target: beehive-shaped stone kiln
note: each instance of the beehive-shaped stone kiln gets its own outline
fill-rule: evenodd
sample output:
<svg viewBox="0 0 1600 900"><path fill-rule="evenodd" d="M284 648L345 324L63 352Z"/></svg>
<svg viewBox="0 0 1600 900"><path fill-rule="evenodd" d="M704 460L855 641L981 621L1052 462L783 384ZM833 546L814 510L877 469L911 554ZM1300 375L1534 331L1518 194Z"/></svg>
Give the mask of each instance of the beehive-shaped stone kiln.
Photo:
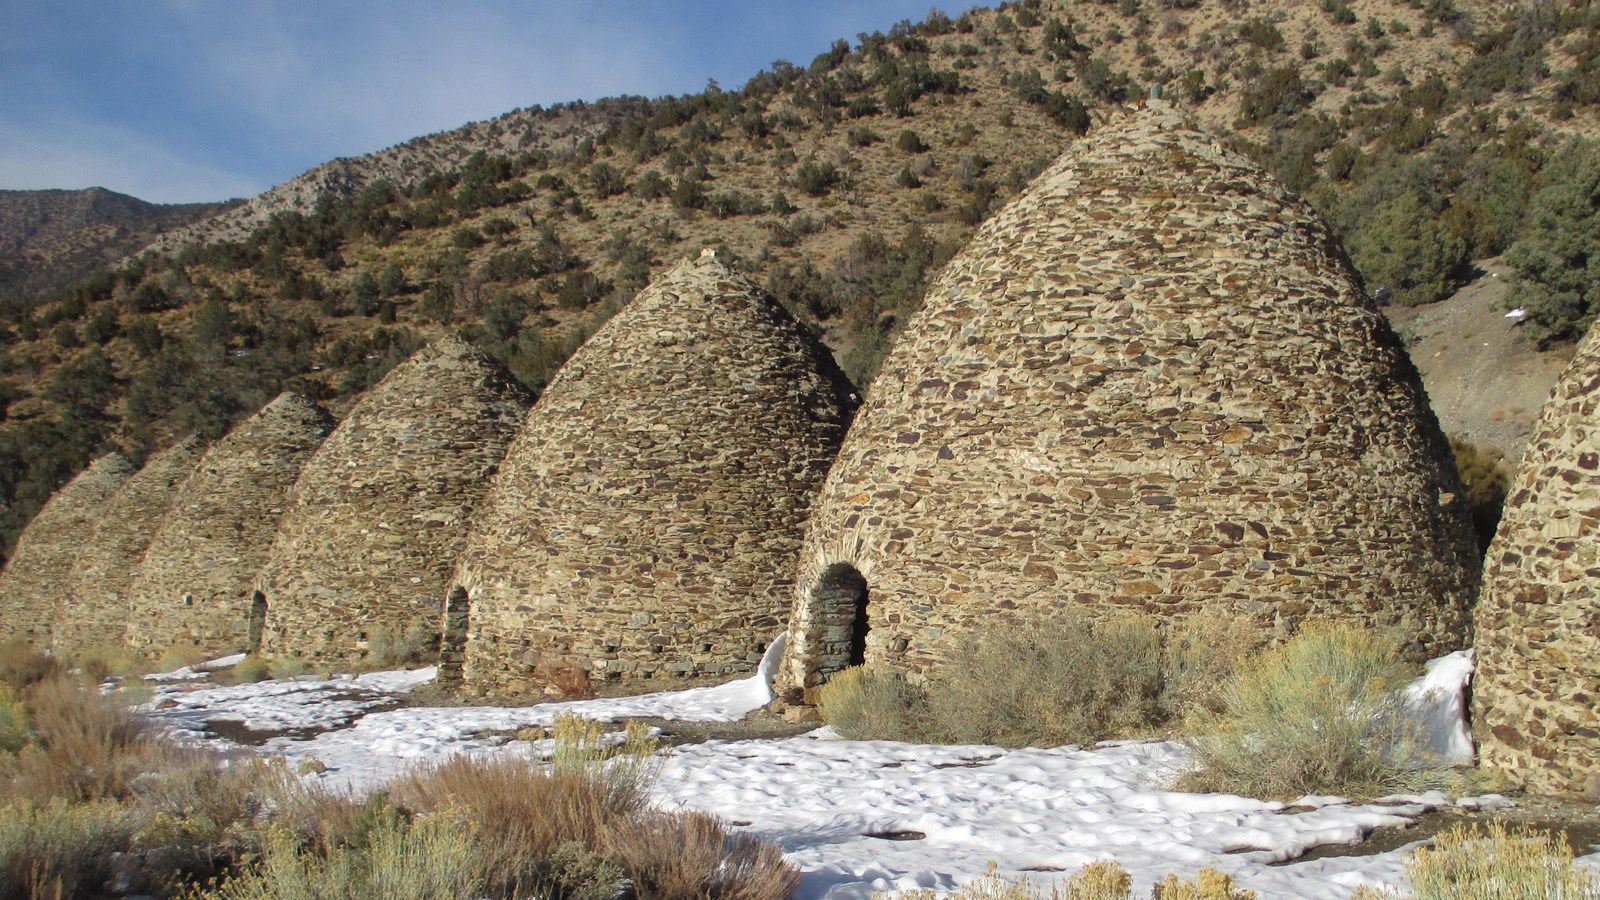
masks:
<svg viewBox="0 0 1600 900"><path fill-rule="evenodd" d="M1588 792L1600 797L1600 341L1592 330L1554 390L1529 441L1486 560L1483 588L1476 609L1474 711L1481 763L1513 773L1536 791L1558 793Z"/></svg>
<svg viewBox="0 0 1600 900"><path fill-rule="evenodd" d="M421 622L436 636L449 578L467 534L469 515L482 497L531 403L531 395L494 361L457 338L443 337L415 354L370 390L307 464L293 490L291 507L279 528L258 583L267 607L266 652L337 663L355 662L365 656L370 638L380 630L398 638Z"/></svg>
<svg viewBox="0 0 1600 900"><path fill-rule="evenodd" d="M78 551L91 533L104 505L134 472L132 464L118 452L102 456L56 492L20 534L12 555L0 575L0 639L23 639L43 649L51 642L51 625L58 599L71 587Z"/></svg>
<svg viewBox="0 0 1600 900"><path fill-rule="evenodd" d="M266 559L278 523L288 505L288 492L305 463L335 425L327 411L299 394L284 393L235 427L207 451L183 485L163 526L156 532L128 591L131 611L126 628L127 645L152 657L171 649L194 649L210 656L249 648L252 613L257 624L262 614L252 601L253 580Z"/></svg>
<svg viewBox="0 0 1600 900"><path fill-rule="evenodd" d="M792 692L862 659L918 675L959 653L977 628L1047 618L1064 610L1145 610L1166 620L1217 606L1239 610L1282 632L1312 614L1402 627L1419 654L1459 647L1476 576L1471 530L1448 450L1410 361L1315 214L1248 159L1224 149L1157 102L1081 139L989 223L940 275L883 365L832 471L808 531L782 686Z"/></svg>
<svg viewBox="0 0 1600 900"><path fill-rule="evenodd" d="M153 456L108 499L97 517L93 532L80 540L71 587L57 598L51 643L57 652L71 652L90 647L122 645L130 610L130 587L149 545L159 528L166 524L183 482L190 476L206 448L198 437L190 437Z"/></svg>
<svg viewBox="0 0 1600 900"><path fill-rule="evenodd" d="M555 376L514 444L457 569L453 627L470 617L464 669L469 689L505 692L539 686L564 669L602 678L668 677L753 670L766 646L782 631L793 594L793 563L810 503L840 445L854 398L828 353L775 300L708 252L663 274L585 344Z"/></svg>

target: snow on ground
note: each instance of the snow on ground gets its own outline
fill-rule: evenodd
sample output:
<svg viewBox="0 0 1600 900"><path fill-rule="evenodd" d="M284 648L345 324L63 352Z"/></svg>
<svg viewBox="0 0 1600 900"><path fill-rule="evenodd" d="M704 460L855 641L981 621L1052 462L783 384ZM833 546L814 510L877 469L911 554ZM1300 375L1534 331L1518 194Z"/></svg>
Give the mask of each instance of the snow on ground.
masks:
<svg viewBox="0 0 1600 900"><path fill-rule="evenodd" d="M801 900L868 898L875 892L922 887L950 889L982 873L992 860L1002 874L1026 873L1043 885L1097 859L1114 858L1133 875L1138 893L1171 871L1189 875L1206 865L1222 869L1266 900L1274 898L1345 899L1358 885L1396 882L1406 851L1292 863L1314 846L1356 843L1374 827L1406 824L1427 810L1453 802L1439 793L1358 806L1334 797L1306 798L1288 805L1228 795L1175 793L1162 788L1185 763L1184 749L1175 742L1115 742L1092 748L1024 749L844 741L825 728L796 738L764 741L715 741L668 750L654 791L661 806L704 810L779 845L802 871ZM314 776L332 785L371 790L411 766L460 754L532 754L531 744L512 738L519 729L548 723L563 710L610 722L634 717L733 722L771 700L770 678L782 648L778 641L754 677L720 686L648 695L521 707L393 708L401 694L434 677L433 669L195 689L192 683L162 682L148 707L150 715L195 740L232 746L206 733L207 722L232 721L255 731L287 732L255 748L297 761L314 757L328 768ZM1460 652L1434 662L1412 690L1414 707L1430 727L1434 751L1470 760L1471 744L1461 715L1471 656ZM1458 802L1478 806L1504 802L1491 797Z"/></svg>

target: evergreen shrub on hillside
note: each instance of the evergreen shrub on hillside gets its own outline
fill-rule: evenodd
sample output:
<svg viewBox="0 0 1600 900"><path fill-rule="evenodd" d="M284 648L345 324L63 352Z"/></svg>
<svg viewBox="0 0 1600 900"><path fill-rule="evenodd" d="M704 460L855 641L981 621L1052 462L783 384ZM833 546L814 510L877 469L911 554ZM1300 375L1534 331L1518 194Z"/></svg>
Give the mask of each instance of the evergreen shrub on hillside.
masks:
<svg viewBox="0 0 1600 900"><path fill-rule="evenodd" d="M1523 235L1505 254L1517 276L1507 300L1508 305L1525 307L1530 315L1523 326L1537 339L1576 339L1585 334L1600 309L1600 215L1600 144L1577 140L1562 150L1545 169L1545 185L1534 197L1526 217Z"/></svg>
<svg viewBox="0 0 1600 900"><path fill-rule="evenodd" d="M1460 283L1467 264L1467 248L1463 241L1440 224L1438 216L1414 193L1408 191L1381 204L1364 227L1349 236L1348 246L1351 257L1372 292L1386 287L1391 290L1394 304L1407 306L1427 303L1446 298Z"/></svg>

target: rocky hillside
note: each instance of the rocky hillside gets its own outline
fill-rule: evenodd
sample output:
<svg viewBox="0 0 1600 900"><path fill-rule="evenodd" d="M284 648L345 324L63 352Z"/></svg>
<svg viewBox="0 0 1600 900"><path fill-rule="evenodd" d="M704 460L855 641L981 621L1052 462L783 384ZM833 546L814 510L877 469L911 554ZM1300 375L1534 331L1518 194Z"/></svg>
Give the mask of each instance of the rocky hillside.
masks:
<svg viewBox="0 0 1600 900"><path fill-rule="evenodd" d="M214 217L234 205L227 203L167 205L154 204L101 188L81 190L0 191L0 307L10 313L28 308L33 302L162 239L165 233Z"/></svg>
<svg viewBox="0 0 1600 900"><path fill-rule="evenodd" d="M151 251L8 317L1 370L0 533L11 535L58 485L110 447L140 455L193 431L214 437L286 388L304 392L338 413L426 339L449 331L470 340L538 390L567 355L661 269L712 244L820 332L858 384L865 384L937 270L987 217L1113 107L1138 101L1152 88L1261 163L1322 213L1373 291L1404 305L1437 301L1470 276L1472 260L1505 252L1515 270L1517 241L1544 226L1526 216L1531 200L1584 170L1562 146L1571 135L1600 134L1600 6L1593 1L1527 5L1440 0L1328 0L1258 4L1244 0L1029 0L840 39L809 61L779 62L738 89L651 100L628 98L519 112L316 169L232 211L162 240ZM1551 320L1542 334L1558 340L1575 325Z"/></svg>

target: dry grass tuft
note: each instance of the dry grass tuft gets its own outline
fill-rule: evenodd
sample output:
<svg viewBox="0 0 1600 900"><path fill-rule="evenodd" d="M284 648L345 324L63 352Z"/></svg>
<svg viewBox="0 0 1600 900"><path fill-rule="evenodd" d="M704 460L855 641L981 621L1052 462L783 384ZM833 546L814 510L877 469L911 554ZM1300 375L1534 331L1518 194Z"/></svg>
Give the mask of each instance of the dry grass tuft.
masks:
<svg viewBox="0 0 1600 900"><path fill-rule="evenodd" d="M1262 644L1261 629L1249 620L1225 612L1201 615L1174 630L1165 640L1151 617L1125 614L1099 623L1082 616L1051 624L997 628L984 633L959 666L947 666L924 684L914 684L896 672L866 668L844 670L822 687L820 705L823 718L846 738L995 744L1013 746L1089 745L1102 740L1153 735L1191 706L1204 706L1247 655Z"/></svg>
<svg viewBox="0 0 1600 900"><path fill-rule="evenodd" d="M71 656L71 665L83 674L86 679L98 684L113 679L129 678L143 675L146 669L143 660L124 647L113 645L87 648Z"/></svg>
<svg viewBox="0 0 1600 900"><path fill-rule="evenodd" d="M415 620L403 629L378 628L372 631L368 639L367 655L364 667L375 670L385 670L430 665L438 661L440 635L437 628L422 620Z"/></svg>
<svg viewBox="0 0 1600 900"><path fill-rule="evenodd" d="M695 900L714 897L723 900L779 900L790 895L798 885L799 873L783 859L782 852L775 846L746 835L728 835L716 817L704 813L655 811L617 822L606 834L605 847L626 873L637 896L676 900Z"/></svg>
<svg viewBox="0 0 1600 900"><path fill-rule="evenodd" d="M23 693L32 739L13 756L0 759L0 800L24 799L39 802L58 797L77 802L128 797L131 780L160 763L173 749L150 738L142 721L117 698L108 696L74 678L59 676L32 685Z"/></svg>
<svg viewBox="0 0 1600 900"><path fill-rule="evenodd" d="M38 900L95 895L103 883L115 874L115 854L129 848L142 820L139 812L107 799L79 804L58 796L40 805L24 800L0 808L0 897Z"/></svg>
<svg viewBox="0 0 1600 900"><path fill-rule="evenodd" d="M1103 860L1089 864L1069 878L1065 886L1051 884L1047 891L1025 876L1010 878L998 874L992 862L983 875L946 896L944 900L1132 900L1132 878L1116 861ZM1255 900L1257 894L1253 891L1237 888L1229 876L1215 869L1202 868L1193 880L1185 880L1172 873L1152 888L1151 900ZM933 891L924 889L893 895L910 900L933 900L937 896Z"/></svg>
<svg viewBox="0 0 1600 900"><path fill-rule="evenodd" d="M1220 609L1207 609L1176 624L1166 635L1163 651L1163 682L1161 703L1167 716L1181 718L1199 710L1221 711L1224 689L1247 661L1261 652L1267 643L1268 632L1261 624L1248 616Z"/></svg>
<svg viewBox="0 0 1600 900"><path fill-rule="evenodd" d="M575 663L567 660L553 659L543 659L535 668L533 675L536 682L543 683L546 687L546 693L563 700L591 699L596 696L590 674Z"/></svg>
<svg viewBox="0 0 1600 900"><path fill-rule="evenodd" d="M10 641L0 644L0 680L19 692L28 686L55 676L61 672L60 661L55 657L47 655L32 645L22 641Z"/></svg>
<svg viewBox="0 0 1600 900"><path fill-rule="evenodd" d="M991 743L1007 746L1089 745L1098 741L1147 733L1161 720L1161 640L1153 619L1142 616L1122 616L1098 624L1082 618L1028 628L1003 629L983 636L961 667L947 667L929 686L930 709L949 740L961 743Z"/></svg>
<svg viewBox="0 0 1600 900"><path fill-rule="evenodd" d="M1419 849L1407 864L1405 870L1412 892L1405 895L1393 888L1359 890L1351 900L1398 900L1401 896L1421 900L1597 900L1600 896L1600 874L1575 868L1571 849L1545 832L1509 828L1496 821L1481 829L1477 823L1454 827L1437 835L1432 846Z"/></svg>
<svg viewBox="0 0 1600 900"><path fill-rule="evenodd" d="M206 661L206 655L193 645L174 645L163 651L155 664L156 671L162 673L169 673L184 668L196 666Z"/></svg>
<svg viewBox="0 0 1600 900"><path fill-rule="evenodd" d="M1230 876L1210 867L1200 869L1193 881L1185 880L1170 874L1154 887L1151 900L1256 900L1257 892L1236 888Z"/></svg>

